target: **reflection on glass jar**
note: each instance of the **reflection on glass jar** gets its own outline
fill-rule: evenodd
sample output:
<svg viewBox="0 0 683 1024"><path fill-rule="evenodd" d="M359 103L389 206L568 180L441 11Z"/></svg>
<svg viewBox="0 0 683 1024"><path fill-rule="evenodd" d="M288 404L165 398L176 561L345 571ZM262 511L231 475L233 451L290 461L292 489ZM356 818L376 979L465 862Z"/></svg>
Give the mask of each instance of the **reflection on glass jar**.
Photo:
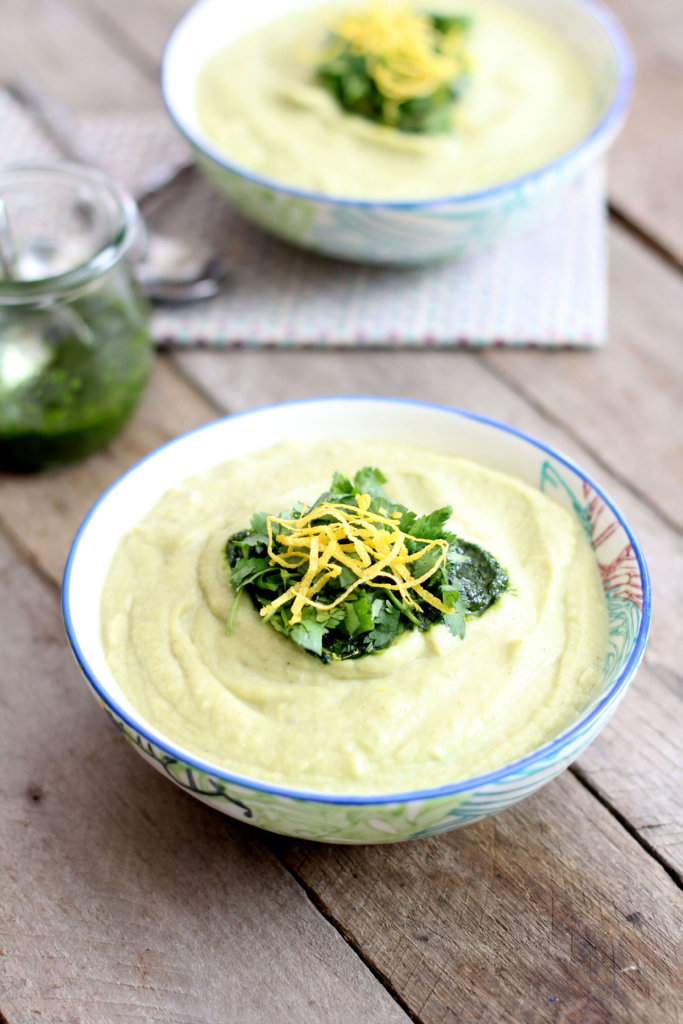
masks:
<svg viewBox="0 0 683 1024"><path fill-rule="evenodd" d="M153 363L153 346L149 330L149 311L133 276L133 251L139 230L139 216L134 201L100 173L67 164L48 168L17 168L0 170L0 469L22 471L54 466L85 456L113 438L133 412L148 381Z"/></svg>

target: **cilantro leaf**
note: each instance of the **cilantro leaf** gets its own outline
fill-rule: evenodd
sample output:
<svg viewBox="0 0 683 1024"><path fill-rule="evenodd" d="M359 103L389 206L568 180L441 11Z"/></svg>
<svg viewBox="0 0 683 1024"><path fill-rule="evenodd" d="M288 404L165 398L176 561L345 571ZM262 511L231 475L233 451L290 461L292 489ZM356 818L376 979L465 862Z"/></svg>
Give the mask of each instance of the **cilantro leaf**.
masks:
<svg viewBox="0 0 683 1024"><path fill-rule="evenodd" d="M402 531L405 549L416 558L408 562L413 580L423 579L421 586L440 602L441 610L427 601L420 601L414 589L409 599L394 586L369 583L348 564L336 562L336 573L324 580L320 569L320 585L315 591L316 608L308 603L301 612L301 621L291 622L290 606L297 591L291 589L304 578L309 561L292 559L292 549L268 534L268 514L254 513L250 528L231 535L225 544L225 555L235 596L226 628L229 633L234 626L240 594L245 590L265 623L309 653L326 662L379 654L407 630L425 631L442 622L456 637L465 638L467 618L484 613L509 587L508 574L491 553L447 530L450 505L420 517L385 494L386 476L376 467L363 467L352 479L335 472L330 488L308 509L300 502L276 517L291 524L279 532L295 532L295 521L306 515L306 522L323 531L336 521L326 503L358 512L358 495L368 495L370 511L376 516L377 530ZM273 601L289 591L292 597L273 609ZM356 561L358 555L349 544L344 557ZM351 586L348 596L336 603Z"/></svg>
<svg viewBox="0 0 683 1024"><path fill-rule="evenodd" d="M383 498L387 497L382 486L388 480L379 469L371 467L365 467L357 472L354 477L353 484L354 493L359 494L368 494L374 497Z"/></svg>
<svg viewBox="0 0 683 1024"><path fill-rule="evenodd" d="M421 539L430 540L441 538L444 536L445 525L452 513L452 508L447 506L415 520L412 524L410 532Z"/></svg>
<svg viewBox="0 0 683 1024"><path fill-rule="evenodd" d="M234 588L242 589L248 584L253 582L260 576L270 567L270 561L266 558L244 558L231 570L231 581Z"/></svg>
<svg viewBox="0 0 683 1024"><path fill-rule="evenodd" d="M292 640L308 651L318 656L322 656L322 643L324 635L327 631L327 627L325 623L317 621L316 615L304 615L301 623L294 625L291 629L290 636Z"/></svg>
<svg viewBox="0 0 683 1024"><path fill-rule="evenodd" d="M335 472L329 494L343 495L352 494L354 490L353 485L350 479L336 472Z"/></svg>
<svg viewBox="0 0 683 1024"><path fill-rule="evenodd" d="M414 47L420 52L422 61L434 61L434 66L439 69L431 92L425 95L411 94L410 55L385 51L380 41L374 46L362 37L354 38L342 24L337 32L333 32L326 50L332 54L322 61L316 69L315 81L335 98L340 107L353 114L406 133L445 133L453 130L453 107L469 86L469 62L465 45L471 18L464 16L454 16L416 11L411 29ZM391 91L385 93L387 76L407 87L406 98L397 100Z"/></svg>
<svg viewBox="0 0 683 1024"><path fill-rule="evenodd" d="M369 632L373 629L374 621L372 613L372 601L370 597L367 593L361 593L361 595L354 600L348 600L344 602L345 612L344 625L350 637L361 633Z"/></svg>

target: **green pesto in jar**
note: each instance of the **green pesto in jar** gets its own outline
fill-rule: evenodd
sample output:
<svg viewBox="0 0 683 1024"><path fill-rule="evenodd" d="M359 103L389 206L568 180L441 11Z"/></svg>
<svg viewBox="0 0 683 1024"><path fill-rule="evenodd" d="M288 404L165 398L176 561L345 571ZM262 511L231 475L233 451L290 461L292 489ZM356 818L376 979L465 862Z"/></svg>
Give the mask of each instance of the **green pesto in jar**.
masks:
<svg viewBox="0 0 683 1024"><path fill-rule="evenodd" d="M0 310L0 468L12 471L28 471L55 466L84 457L108 442L118 433L136 407L149 378L153 363L153 347L148 327L148 312L143 300L125 288L125 296L108 293L103 287L68 303L42 308Z"/></svg>

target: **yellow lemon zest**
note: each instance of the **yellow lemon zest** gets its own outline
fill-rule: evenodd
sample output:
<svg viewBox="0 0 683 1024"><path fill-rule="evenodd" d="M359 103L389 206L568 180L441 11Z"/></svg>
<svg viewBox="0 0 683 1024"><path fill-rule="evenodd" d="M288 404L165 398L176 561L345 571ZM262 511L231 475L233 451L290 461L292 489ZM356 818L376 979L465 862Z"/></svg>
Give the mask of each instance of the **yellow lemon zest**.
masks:
<svg viewBox="0 0 683 1024"><path fill-rule="evenodd" d="M419 607L418 597L445 614L452 610L422 586L447 560L448 542L442 539L426 540L403 532L398 528L401 513L371 512L371 495L357 495L355 507L344 503L326 502L304 511L299 518L285 519L275 516L267 516L268 552L272 564L289 569L306 569L301 579L259 612L265 618L291 601L290 626L302 622L302 612L306 606L326 612L343 603L355 589L361 585L396 591L408 606ZM314 599L328 582L338 577L346 567L357 577L333 602L325 603ZM425 554L436 549L439 553L430 569L415 578L410 566ZM410 553L406 544L408 540L421 544L419 550ZM276 551L275 544L279 545L284 552Z"/></svg>
<svg viewBox="0 0 683 1024"><path fill-rule="evenodd" d="M383 96L398 103L411 99L429 95L441 86L451 82L463 73L468 63L462 49L462 32L456 28L446 33L439 33L434 27L428 15L412 9L406 4L394 4L385 0L377 0L366 7L348 12L333 26L334 36L355 53L366 57L369 72Z"/></svg>

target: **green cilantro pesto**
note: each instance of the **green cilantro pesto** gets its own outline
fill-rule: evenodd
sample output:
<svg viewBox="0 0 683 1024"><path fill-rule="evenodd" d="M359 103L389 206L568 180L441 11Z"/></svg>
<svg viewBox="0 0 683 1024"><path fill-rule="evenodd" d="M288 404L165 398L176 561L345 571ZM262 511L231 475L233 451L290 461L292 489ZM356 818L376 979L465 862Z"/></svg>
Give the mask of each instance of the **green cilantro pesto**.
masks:
<svg viewBox="0 0 683 1024"><path fill-rule="evenodd" d="M458 637L464 638L467 617L483 614L509 586L508 574L490 553L448 531L445 525L453 509L448 506L421 517L388 497L383 488L386 479L379 469L364 467L352 480L335 473L330 490L322 494L309 509L301 505L275 516L257 512L249 528L231 535L224 548L235 597L227 627L231 631L240 594L245 590L266 623L324 662L355 658L383 651L407 630L425 631L442 622ZM311 566L310 535L317 531L326 538L331 531L349 529L347 516L371 517L377 554L376 570L383 550L401 551L399 570L419 583L417 588L401 590L387 569L366 580L361 559L366 552L346 535L336 557ZM296 619L296 595L306 589L311 596Z"/></svg>
<svg viewBox="0 0 683 1024"><path fill-rule="evenodd" d="M380 7L359 14L355 13L342 20L329 40L329 54L316 69L316 81L332 95L344 110L406 133L441 133L451 131L453 107L469 84L469 62L464 51L464 42L470 22L470 18Z"/></svg>
<svg viewBox="0 0 683 1024"><path fill-rule="evenodd" d="M0 352L0 468L12 471L29 471L78 459L107 443L122 427L135 408L150 375L153 363L153 349L147 325L147 312L141 300L128 296L124 300L101 289L73 301L56 316L54 307L18 312L6 332L5 350Z"/></svg>

